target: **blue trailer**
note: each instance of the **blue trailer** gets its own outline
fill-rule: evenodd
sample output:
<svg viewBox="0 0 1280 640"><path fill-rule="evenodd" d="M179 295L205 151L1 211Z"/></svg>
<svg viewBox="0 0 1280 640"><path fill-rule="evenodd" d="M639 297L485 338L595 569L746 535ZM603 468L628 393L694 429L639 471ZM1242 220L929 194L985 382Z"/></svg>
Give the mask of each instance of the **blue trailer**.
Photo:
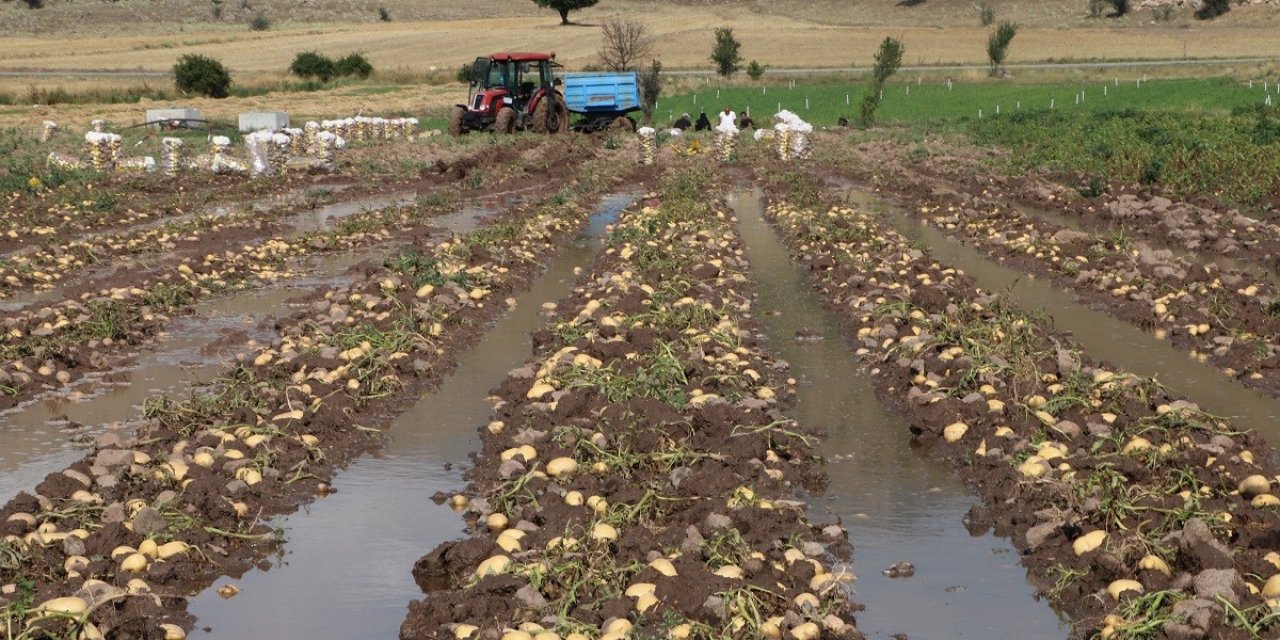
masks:
<svg viewBox="0 0 1280 640"><path fill-rule="evenodd" d="M562 89L568 111L581 116L571 127L576 131L591 132L613 127L635 130L635 121L626 114L640 110L639 79L636 71L623 72L580 72L564 74Z"/></svg>

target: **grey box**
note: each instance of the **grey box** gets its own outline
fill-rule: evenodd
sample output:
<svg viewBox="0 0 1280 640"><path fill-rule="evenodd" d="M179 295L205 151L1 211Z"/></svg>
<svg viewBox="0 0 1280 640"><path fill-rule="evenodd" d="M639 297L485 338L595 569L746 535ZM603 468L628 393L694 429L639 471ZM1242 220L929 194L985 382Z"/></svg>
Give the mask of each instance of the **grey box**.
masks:
<svg viewBox="0 0 1280 640"><path fill-rule="evenodd" d="M194 108L168 108L166 109L150 109L146 111L146 122L151 123L150 127L157 128L164 126L160 121L176 121L176 126L195 128L202 128L202 123L196 122L202 118L199 110Z"/></svg>
<svg viewBox="0 0 1280 640"><path fill-rule="evenodd" d="M278 130L289 127L290 121L288 112L248 112L239 114L238 127L240 132L248 132L266 129Z"/></svg>

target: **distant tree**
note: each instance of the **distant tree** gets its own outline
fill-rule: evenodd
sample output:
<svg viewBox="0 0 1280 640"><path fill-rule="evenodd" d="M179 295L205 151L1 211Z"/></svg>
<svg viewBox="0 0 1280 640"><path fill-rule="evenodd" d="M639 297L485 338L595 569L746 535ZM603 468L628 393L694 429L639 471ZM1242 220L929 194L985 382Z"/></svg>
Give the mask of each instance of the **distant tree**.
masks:
<svg viewBox="0 0 1280 640"><path fill-rule="evenodd" d="M211 10L212 15L215 20L220 20L223 13L223 0L210 0Z"/></svg>
<svg viewBox="0 0 1280 640"><path fill-rule="evenodd" d="M761 64L755 60L751 60L746 67L746 74L754 81L758 81L768 69L768 65Z"/></svg>
<svg viewBox="0 0 1280 640"><path fill-rule="evenodd" d="M978 6L980 21L982 26L989 26L993 24L995 20L996 14L995 8L984 2Z"/></svg>
<svg viewBox="0 0 1280 640"><path fill-rule="evenodd" d="M716 64L718 73L728 78L738 71L741 61L740 49L741 44L733 35L731 28L715 28L715 46L711 55L711 60Z"/></svg>
<svg viewBox="0 0 1280 640"><path fill-rule="evenodd" d="M1114 11L1114 16L1119 17L1126 15L1129 11L1131 7L1130 0L1109 0L1110 5L1111 4Z"/></svg>
<svg viewBox="0 0 1280 640"><path fill-rule="evenodd" d="M1194 13L1198 19L1205 20L1213 19L1230 11L1230 0L1204 0L1204 4Z"/></svg>
<svg viewBox="0 0 1280 640"><path fill-rule="evenodd" d="M1089 0L1088 7L1089 17L1096 18L1101 17L1105 8L1108 3L1108 0Z"/></svg>
<svg viewBox="0 0 1280 640"><path fill-rule="evenodd" d="M352 52L334 62L335 71L338 76L366 79L373 73L374 69L372 65L367 58L362 52Z"/></svg>
<svg viewBox="0 0 1280 640"><path fill-rule="evenodd" d="M598 54L604 67L613 71L625 71L637 69L640 60L651 57L653 41L643 23L631 20L611 19L602 24L602 42Z"/></svg>
<svg viewBox="0 0 1280 640"><path fill-rule="evenodd" d="M463 83L469 83L472 81L473 67L473 63L463 63L457 72L455 76L456 81Z"/></svg>
<svg viewBox="0 0 1280 640"><path fill-rule="evenodd" d="M39 9L43 8L44 4L44 0L23 0L29 9Z"/></svg>
<svg viewBox="0 0 1280 640"><path fill-rule="evenodd" d="M378 7L378 12L380 21L388 22L392 20L389 10L384 6Z"/></svg>
<svg viewBox="0 0 1280 640"><path fill-rule="evenodd" d="M859 123L865 127L874 124L876 111L880 102L880 97L884 86L887 81L900 67L905 51L905 47L900 40L890 37L885 37L874 57L875 64L872 71L872 81L860 104Z"/></svg>
<svg viewBox="0 0 1280 640"><path fill-rule="evenodd" d="M1019 25L1007 21L999 24L996 30L990 35L987 45L987 51L991 67L990 76L1002 76L1004 72L1003 65L1007 56L1008 48L1018 29Z"/></svg>
<svg viewBox="0 0 1280 640"><path fill-rule="evenodd" d="M265 31L270 29L271 25L271 21L262 13L258 13L249 23L249 28L253 31Z"/></svg>
<svg viewBox="0 0 1280 640"><path fill-rule="evenodd" d="M579 10L594 6L598 3L599 0L532 0L540 7L555 9L559 14L562 20L561 25L570 25L568 15L570 11Z"/></svg>
<svg viewBox="0 0 1280 640"><path fill-rule="evenodd" d="M316 79L322 82L327 82L337 74L336 66L333 60L326 56L313 51L305 51L297 54L288 69L290 73L305 79Z"/></svg>
<svg viewBox="0 0 1280 640"><path fill-rule="evenodd" d="M195 93L215 98L225 98L229 93L231 78L225 67L217 60L198 54L187 54L182 56L173 68L175 83L178 89L185 93Z"/></svg>
<svg viewBox="0 0 1280 640"><path fill-rule="evenodd" d="M641 108L646 124L651 124L653 112L662 89L661 80L662 65L659 60L653 59L648 69L641 72L640 77Z"/></svg>

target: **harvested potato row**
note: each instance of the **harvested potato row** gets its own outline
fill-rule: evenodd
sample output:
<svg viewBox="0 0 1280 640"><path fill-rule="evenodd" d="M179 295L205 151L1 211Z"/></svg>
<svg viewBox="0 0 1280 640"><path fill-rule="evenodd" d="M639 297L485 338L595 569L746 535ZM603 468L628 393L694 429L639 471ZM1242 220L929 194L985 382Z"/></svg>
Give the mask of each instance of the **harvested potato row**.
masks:
<svg viewBox="0 0 1280 640"><path fill-rule="evenodd" d="M413 573L427 596L411 605L400 638L610 639L641 638L860 638L843 585L853 577L828 551L847 551L846 534L838 525L820 529L809 525L796 490L822 481L814 439L782 412L794 395L792 384L746 325L751 299L741 245L729 217L711 203L712 177L701 169L679 168L638 211L629 211L610 231L605 252L566 301L547 307L558 311L557 319L534 335L536 357L510 374L496 392L494 417L480 432L483 442L467 491L450 499L471 523L473 537L441 545L418 561Z"/></svg>
<svg viewBox="0 0 1280 640"><path fill-rule="evenodd" d="M916 438L959 469L982 493L987 506L970 512L970 526L990 526L1019 546L1032 580L1054 604L1069 613L1079 634L1114 638L1165 637L1228 638L1275 634L1273 610L1280 606L1280 552L1274 534L1280 522L1276 509L1280 456L1254 432L1239 431L1229 421L1200 411L1193 402L1168 396L1156 382L1103 367L1050 330L1044 319L1014 309L999 296L976 290L964 274L935 261L866 212L847 208L818 209L789 206L784 191L768 214L796 258L813 272L813 286L845 319L849 337L866 361L882 399L912 416Z"/></svg>
<svg viewBox="0 0 1280 640"><path fill-rule="evenodd" d="M378 446L374 426L408 398L439 382L460 350L506 305L493 302L526 285L561 241L582 226L592 203L621 171L616 164L599 168L537 207L525 208L462 238L421 236L408 248L440 267L426 272L407 262L390 263L351 285L314 292L310 308L280 322L281 339L245 354L207 393L187 399L166 398L148 405L147 424L134 436L106 435L90 455L8 502L0 512L0 557L18 559L0 564L0 614L22 636L48 634L69 637L179 637L193 623L184 611L185 599L171 597L204 589L219 575L239 573L263 561L280 539L263 518L288 511L326 491L334 472L357 454Z"/></svg>
<svg viewBox="0 0 1280 640"><path fill-rule="evenodd" d="M1167 338L1202 361L1214 361L1228 375L1280 394L1280 346L1274 340L1280 333L1280 292L1267 280L1239 271L1206 265L1111 234L1082 233L1024 216L1012 209L921 204L915 211L938 228L982 247L992 255L1019 268L1050 275L1067 288L1103 301L1111 313L1145 328L1153 328L1157 337Z"/></svg>

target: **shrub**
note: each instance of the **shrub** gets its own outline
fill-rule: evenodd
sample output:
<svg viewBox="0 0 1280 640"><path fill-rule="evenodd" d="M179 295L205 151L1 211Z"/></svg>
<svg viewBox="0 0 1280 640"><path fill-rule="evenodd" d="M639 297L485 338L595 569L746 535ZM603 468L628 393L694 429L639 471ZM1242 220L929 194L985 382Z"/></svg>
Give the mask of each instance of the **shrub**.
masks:
<svg viewBox="0 0 1280 640"><path fill-rule="evenodd" d="M1205 20L1213 19L1230 11L1230 0L1204 0L1204 4L1194 13L1198 19Z"/></svg>
<svg viewBox="0 0 1280 640"><path fill-rule="evenodd" d="M361 52L352 52L336 61L334 64L337 75L345 77L354 77L362 79L368 78L374 70L372 65Z"/></svg>
<svg viewBox="0 0 1280 640"><path fill-rule="evenodd" d="M1130 0L1109 0L1114 10L1114 15L1118 17L1126 15L1129 11L1130 7Z"/></svg>
<svg viewBox="0 0 1280 640"><path fill-rule="evenodd" d="M322 82L327 82L337 74L337 69L333 60L324 55L311 51L304 51L296 55L288 70L292 74L305 79L317 79Z"/></svg>
<svg viewBox="0 0 1280 640"><path fill-rule="evenodd" d="M210 5L212 17L216 20L220 20L223 14L223 0L211 0Z"/></svg>
<svg viewBox="0 0 1280 640"><path fill-rule="evenodd" d="M753 81L761 78L767 69L767 65L763 65L752 59L748 64L746 68L746 73Z"/></svg>
<svg viewBox="0 0 1280 640"><path fill-rule="evenodd" d="M250 21L249 26L252 31L265 31L270 29L271 23L269 19L263 14L259 13Z"/></svg>
<svg viewBox="0 0 1280 640"><path fill-rule="evenodd" d="M1153 9L1153 16L1156 22L1168 22L1172 20L1174 15L1174 7L1171 5L1161 5Z"/></svg>
<svg viewBox="0 0 1280 640"><path fill-rule="evenodd" d="M1096 18L1101 17L1108 3L1108 0L1089 0L1088 5L1088 11L1089 17Z"/></svg>
<svg viewBox="0 0 1280 640"><path fill-rule="evenodd" d="M215 98L227 97L231 83L231 77L223 65L217 60L198 54L187 54L182 56L173 68L175 83L178 89L185 93L196 93Z"/></svg>
<svg viewBox="0 0 1280 640"><path fill-rule="evenodd" d="M29 9L39 9L43 8L43 0L23 0Z"/></svg>
<svg viewBox="0 0 1280 640"><path fill-rule="evenodd" d="M391 16L389 10L384 6L380 6L378 9L379 21L390 22L391 20Z"/></svg>
<svg viewBox="0 0 1280 640"><path fill-rule="evenodd" d="M652 123L652 114L662 90L662 83L661 79L662 65L659 60L653 59L648 69L641 72L640 77L641 108L647 125Z"/></svg>
<svg viewBox="0 0 1280 640"><path fill-rule="evenodd" d="M463 63L456 74L455 79L459 82L466 83L470 83L472 80L473 67L472 63Z"/></svg>
<svg viewBox="0 0 1280 640"><path fill-rule="evenodd" d="M980 21L982 26L989 26L993 24L996 16L995 8L984 2L979 7L979 13Z"/></svg>

